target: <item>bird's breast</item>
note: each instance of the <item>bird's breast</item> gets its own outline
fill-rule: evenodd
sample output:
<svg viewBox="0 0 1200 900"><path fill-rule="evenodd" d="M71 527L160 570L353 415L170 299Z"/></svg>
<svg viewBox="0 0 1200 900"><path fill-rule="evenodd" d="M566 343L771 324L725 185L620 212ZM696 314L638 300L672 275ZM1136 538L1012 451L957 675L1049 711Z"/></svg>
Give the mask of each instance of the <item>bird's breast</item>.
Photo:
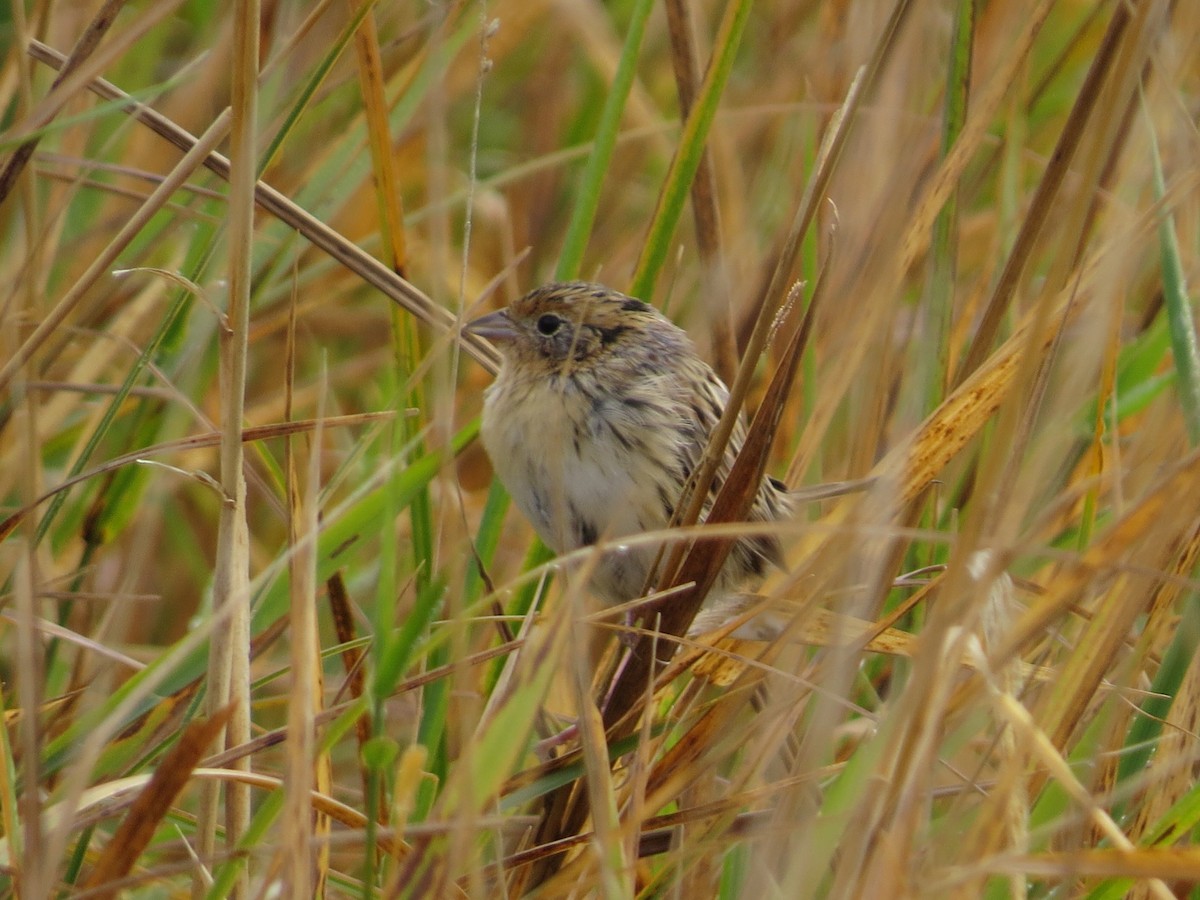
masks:
<svg viewBox="0 0 1200 900"><path fill-rule="evenodd" d="M487 393L481 436L498 475L521 510L550 547L561 553L607 538L616 538L666 526L674 496L665 483L673 480L660 463L670 448L654 446L661 436L647 430L639 402L608 395L567 379L508 384L502 378Z"/></svg>

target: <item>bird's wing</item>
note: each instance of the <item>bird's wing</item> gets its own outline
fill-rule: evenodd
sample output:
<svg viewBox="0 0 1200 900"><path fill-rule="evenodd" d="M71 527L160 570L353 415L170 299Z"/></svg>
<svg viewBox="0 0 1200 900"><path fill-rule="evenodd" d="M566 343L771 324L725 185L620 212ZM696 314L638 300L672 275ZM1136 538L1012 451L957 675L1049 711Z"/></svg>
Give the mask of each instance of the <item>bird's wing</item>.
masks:
<svg viewBox="0 0 1200 900"><path fill-rule="evenodd" d="M689 435L686 451L689 475L694 472L729 399L728 389L712 370L705 366L703 376L683 379L691 389L687 403L690 428L685 429ZM747 429L744 415L740 414L719 462L702 511L702 518L706 520L712 504L725 482L746 439ZM787 494L764 476L747 518L751 522L775 521L787 516ZM756 535L743 542L747 550L780 568L784 567L782 548L775 535Z"/></svg>

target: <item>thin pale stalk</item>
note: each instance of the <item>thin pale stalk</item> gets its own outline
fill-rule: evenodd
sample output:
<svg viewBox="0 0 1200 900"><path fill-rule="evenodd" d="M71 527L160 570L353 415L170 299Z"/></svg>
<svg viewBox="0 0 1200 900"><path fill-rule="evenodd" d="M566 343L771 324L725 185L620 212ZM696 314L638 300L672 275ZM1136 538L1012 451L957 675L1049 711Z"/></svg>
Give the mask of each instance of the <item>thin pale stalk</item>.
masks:
<svg viewBox="0 0 1200 900"><path fill-rule="evenodd" d="M218 526L213 602L215 611L229 610L229 619L210 645L207 703L212 717L232 702L236 707L224 734L226 747L241 745L250 739L249 633L250 629L249 535L246 513L246 489L243 447L240 437L244 418L250 302L253 276L254 194L257 177L257 122L260 8L257 0L238 0L236 11L231 95L230 222L229 299L221 357L221 415L220 480L224 496ZM249 789L241 783L226 786L224 823L226 847L237 847L250 821ZM210 794L203 810L208 818L202 820L202 847L211 851L215 844L216 821L214 801ZM234 898L246 897L250 883L245 869L232 890ZM232 764L239 770L250 771L248 756Z"/></svg>
<svg viewBox="0 0 1200 900"><path fill-rule="evenodd" d="M293 689L288 696L288 732L283 825L283 876L286 894L298 897L323 896L323 889L313 892L313 864L314 814L310 796L315 779L316 751L315 716L320 710L320 652L316 605L316 548L320 486L319 470L323 429L318 425L309 444L308 463L302 480L298 470L294 440L288 440L284 449L289 505L289 584L291 593L289 658ZM287 338L286 418L291 420L295 371L295 306L293 302ZM318 395L317 421L323 419L325 391ZM328 866L327 847L317 856L322 859L321 872Z"/></svg>

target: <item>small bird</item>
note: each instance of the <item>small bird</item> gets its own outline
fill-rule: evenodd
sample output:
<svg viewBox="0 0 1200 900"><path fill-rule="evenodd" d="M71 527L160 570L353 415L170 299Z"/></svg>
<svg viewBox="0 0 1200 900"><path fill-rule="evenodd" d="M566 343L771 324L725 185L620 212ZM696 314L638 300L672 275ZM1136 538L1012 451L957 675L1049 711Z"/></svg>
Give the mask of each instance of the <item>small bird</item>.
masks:
<svg viewBox="0 0 1200 900"><path fill-rule="evenodd" d="M559 554L607 540L613 548L602 556L591 576L591 588L608 604L622 604L643 596L659 553L657 546L622 546L622 537L666 528L730 396L726 385L699 356L687 335L649 304L599 284L575 281L543 285L506 308L470 322L465 331L493 341L503 357L498 377L484 393L481 436L499 479L545 543ZM704 605L711 610L740 591L753 590L772 564L782 565L782 551L775 535L758 534L736 541ZM765 476L747 518L754 523L784 520L793 514L791 499L784 483ZM737 423L703 509L705 517L745 438L745 423Z"/></svg>

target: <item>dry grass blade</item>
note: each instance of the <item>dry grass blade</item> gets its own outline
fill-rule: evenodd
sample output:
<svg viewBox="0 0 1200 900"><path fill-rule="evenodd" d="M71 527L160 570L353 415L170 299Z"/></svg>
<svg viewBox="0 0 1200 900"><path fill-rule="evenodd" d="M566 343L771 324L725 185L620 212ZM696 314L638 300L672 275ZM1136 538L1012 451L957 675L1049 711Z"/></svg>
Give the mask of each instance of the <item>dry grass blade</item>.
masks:
<svg viewBox="0 0 1200 900"><path fill-rule="evenodd" d="M969 115L955 144L915 206L908 229L904 236L902 252L898 264L900 271L905 272L918 260L928 245L934 221L974 156L984 142L987 132L1004 102L1009 98L1020 71L1025 66L1036 39L1055 5L1055 0L1038 0L1019 18L1020 30L1012 44L1002 56L999 66L982 89L974 91Z"/></svg>
<svg viewBox="0 0 1200 900"><path fill-rule="evenodd" d="M53 83L49 93L18 130L35 131L51 123L75 93L83 89L86 82L111 65L113 61L128 51L154 27L176 12L184 0L169 0L138 16L129 28L97 54L97 50L125 4L125 0L107 0L80 34L69 56L64 59L60 74ZM39 137L35 135L19 145L0 172L0 207L4 204L39 144Z"/></svg>
<svg viewBox="0 0 1200 900"><path fill-rule="evenodd" d="M392 152L392 141L387 118L387 107L377 27L374 13L368 10L354 36L354 40L360 85L362 92L380 216L380 228L386 263L399 275L404 276L406 261L406 239L395 162ZM356 8L356 0L348 0L348 8L352 15Z"/></svg>
<svg viewBox="0 0 1200 900"><path fill-rule="evenodd" d="M708 524L742 521L757 494L782 409L808 338L820 295L818 291L787 345L762 404L748 430L747 436L714 501L708 517ZM636 719L639 700L646 697L647 685L655 680L655 662L667 662L677 649L675 643L668 640L659 642L655 633L640 638L631 650L609 695L604 711L604 724L609 730L611 740L623 737ZM684 558L679 572L668 579L665 589L692 583L693 587L666 607L658 621L656 631L668 636L683 634L691 623L732 547L733 539L698 540ZM564 808L565 822L562 833L573 832L583 825L588 810L583 793L575 793L573 808Z"/></svg>
<svg viewBox="0 0 1200 900"><path fill-rule="evenodd" d="M787 275L791 270L802 238L815 216L825 188L828 184L862 98L865 85L861 74L854 82L824 138L816 172L806 186L783 251L773 271L768 290L759 309L753 330L720 420L710 435L705 453L696 469L683 513L678 522L685 526L697 522L706 497L742 409L754 370L766 347L777 314L789 292L785 287ZM664 571L673 572L678 567L682 550L676 547L668 556ZM897 6L897 16L908 6L903 0Z"/></svg>
<svg viewBox="0 0 1200 900"><path fill-rule="evenodd" d="M993 861L988 867L994 871L1006 871L1026 873L1039 876L1062 877L1074 880L1081 877L1106 878L1110 877L1167 880L1189 885L1200 879L1200 850L1190 847L1131 849L1102 848L1084 851L1050 852L1022 857L1003 858ZM1174 893L1168 891L1158 896L1174 897Z"/></svg>
<svg viewBox="0 0 1200 900"><path fill-rule="evenodd" d="M455 317L402 277L322 221L311 215L279 191L259 181L254 188L255 202L283 222L296 230L311 243L421 320L446 331L456 328ZM197 138L145 105L135 101L124 92L102 79L94 79L88 83L89 89L107 99L124 101L133 116L161 137L183 150L192 151L197 148ZM462 335L461 344L482 365L493 373L498 368L499 356L485 340ZM230 179L230 161L212 149L220 140L206 141L195 158L209 170L226 180ZM30 53L38 60L54 66L62 65L63 57L51 48L39 42L31 42ZM182 182L182 177L165 191L166 183L155 192L155 197L174 192ZM6 370L0 370L0 387L6 376Z"/></svg>
<svg viewBox="0 0 1200 900"><path fill-rule="evenodd" d="M1168 717L1169 724L1156 748L1150 763L1146 778L1156 786L1148 795L1131 829L1134 839L1141 845L1151 841L1160 846L1167 842L1162 838L1160 822L1166 821L1170 811L1194 789L1196 784L1193 772L1195 753L1193 736L1200 733L1200 655L1195 655L1190 662L1179 692L1173 700ZM1195 564L1195 555L1189 560Z"/></svg>
<svg viewBox="0 0 1200 900"><path fill-rule="evenodd" d="M1143 898L1193 890L1200 673L1195 567L1200 541L1196 405L1179 392L1185 278L1200 270L1195 98L1200 95L1200 3L1148 0L737 2L493 0L477 5L345 0L133 4L11 3L0 82L0 574L0 823L0 862L20 893L381 896L846 897L870 895ZM551 560L475 445L478 411L499 355L457 328L477 297L502 305L563 273L650 294L734 390L696 491L667 529L624 534ZM200 764L175 759L205 727L205 653L215 637L232 649L252 731ZM778 541L785 563L753 590L696 607L729 542ZM663 549L663 590L604 607L587 583L599 560ZM765 470L793 485L794 519L745 522L743 508ZM202 801L207 788L254 798L250 827L224 849L223 814ZM573 478L570 436L533 415L532 452ZM252 571L253 632L224 640L243 570ZM606 471L577 503L610 503ZM759 412L750 433L730 427L739 408Z"/></svg>
<svg viewBox="0 0 1200 900"><path fill-rule="evenodd" d="M1075 153L1087 132L1088 122L1095 110L1132 17L1129 7L1120 3L1113 9L1113 15L1101 46L1092 62L1088 77L1080 91L1023 222L1022 227L955 379L959 383L981 364L995 338L1003 316L1014 296L1021 276L1041 235L1064 180L1071 169ZM1139 5L1143 12L1151 5L1144 3Z"/></svg>
<svg viewBox="0 0 1200 900"><path fill-rule="evenodd" d="M1176 491L1190 487L1189 479L1198 462L1197 452L1193 452L1172 465L1137 501L1129 505L1093 545L1094 549L1062 565L1050 590L1044 591L994 657L999 659L1015 656L1043 634L1053 620L1075 608L1068 596L1081 592L1092 579L1121 570L1111 562L1136 547L1138 538L1147 534L1145 526L1169 513L1168 525L1187 521L1188 510L1175 505ZM1173 578L1171 569L1134 566L1132 572L1162 579L1164 588L1173 590L1192 585L1190 579ZM1181 534L1187 534L1187 552L1179 557L1188 561L1196 551L1190 546L1194 538L1187 528L1176 530L1168 544L1180 539Z"/></svg>
<svg viewBox="0 0 1200 900"><path fill-rule="evenodd" d="M792 267L801 239L814 218L821 196L832 175L865 89L862 73L852 84L847 97L825 136L816 171L807 185L794 219L784 251L775 266L768 292L759 310L754 329L720 420L710 435L708 444L685 494L686 504L680 503L683 513L678 515L678 524L686 526L697 522L705 500L742 409L751 376L776 323L776 314L798 287L793 285L784 296L784 279ZM685 546L681 544L666 551L663 571L673 580L673 573L680 572ZM796 336L801 345L812 322L814 299L806 312L804 324ZM781 368L783 396L787 393L795 373ZM700 591L690 615L684 615L690 621L705 594ZM896 6L894 20L901 17L907 4L901 3ZM888 37L894 30L888 30L878 55L883 55ZM771 411L771 416L779 416L780 408Z"/></svg>
<svg viewBox="0 0 1200 900"><path fill-rule="evenodd" d="M785 248L778 261L728 401L695 473L680 524L695 523L738 418L755 364L766 347L777 310L783 306L787 273L791 270L801 240L816 213L865 92L885 58L909 6L905 0L899 0L878 45L870 74L856 79L824 139L817 168L799 204ZM813 309L811 303L802 327L798 329L772 384L774 399L763 404L710 512L710 522L741 520L756 492L772 437L811 325ZM668 578L668 584L682 584L700 577L687 600L671 604L658 628L666 635L681 634L694 617L719 565L710 568L708 554L690 553L691 563L684 561L682 545L667 551L664 572L679 574ZM630 727L628 716L653 679L655 655L650 652L650 642L643 637L630 652L611 691L604 712L605 725L610 729L623 720ZM584 795L561 788L550 801L538 838L542 843L576 832L588 816ZM665 652L674 652L674 645L665 642ZM720 548L712 557L722 557Z"/></svg>
<svg viewBox="0 0 1200 900"><path fill-rule="evenodd" d="M33 623L34 630L43 635L69 642L89 651L97 656L111 660L132 671L144 669L144 664L133 658L117 650L48 620L37 618ZM0 613L0 619L14 625L20 625L19 619L6 613Z"/></svg>
<svg viewBox="0 0 1200 900"><path fill-rule="evenodd" d="M222 433L214 431L165 442L130 452L109 460L68 479L40 496L23 508L0 521L0 541L6 537L39 506L61 492L102 474L112 472L124 466L165 454L219 446ZM393 414L388 412L332 417L320 423L316 419L249 427L242 431L242 442L252 442L290 436L315 430L319 424L323 428L344 427L392 418Z"/></svg>
<svg viewBox="0 0 1200 900"><path fill-rule="evenodd" d="M824 294L818 287L798 326L785 347L762 402L747 431L746 439L712 505L706 524L743 521L748 513L764 476L769 453L779 426L785 403L790 392ZM690 583L696 584L692 594L672 603L664 613L660 626L664 634L679 635L686 631L724 563L733 542L726 540L714 542L698 542L689 549L678 572L671 573L662 587L668 589ZM801 288L798 284L793 290L793 296Z"/></svg>
<svg viewBox="0 0 1200 900"><path fill-rule="evenodd" d="M1062 296L1046 313L1041 306L1029 315L1006 342L962 384L954 390L910 437L881 460L872 474L879 485L894 493L895 503L900 506L913 500L939 477L947 465L995 414L1012 388L1027 353L1038 359L1050 348L1078 309L1070 305L1070 296Z"/></svg>
<svg viewBox="0 0 1200 900"><path fill-rule="evenodd" d="M100 854L86 882L86 887L97 892L94 897L116 897L117 889L104 889L104 885L122 878L129 873L153 837L160 823L192 776L194 770L217 737L223 732L233 712L232 707L226 707L210 718L192 722L185 728L178 741L162 759L149 782L139 794L110 840Z"/></svg>
<svg viewBox="0 0 1200 900"><path fill-rule="evenodd" d="M121 253L166 203L171 196L225 137L228 121L219 117L200 138L193 140L191 149L143 203L137 214L131 217L98 256L92 260L84 272L0 369L0 391L7 387L20 365L28 361L51 335L63 327L68 317L84 299L99 279L111 269Z"/></svg>
<svg viewBox="0 0 1200 900"><path fill-rule="evenodd" d="M1148 523L1161 524L1165 533L1190 536L1195 524L1193 511L1200 502L1196 474L1200 469L1200 453L1191 453L1112 525L1075 564L1068 566L1022 618L992 656L1001 662L1017 656L1029 644L1042 638L1046 631L1096 580L1110 573L1112 561L1132 557L1147 534ZM1085 703L1111 659L1109 652L1076 656L1070 663L1071 670L1039 715L1040 724L1050 733L1056 747L1062 747L1077 724L1081 703ZM1094 622L1092 641L1103 640L1110 653L1112 639L1125 633L1108 621L1114 616L1133 616L1138 610L1129 609L1117 581L1117 588L1106 592L1106 602L1101 614ZM1159 552L1171 550L1169 541ZM1161 542L1161 535L1156 531L1155 543Z"/></svg>
<svg viewBox="0 0 1200 900"><path fill-rule="evenodd" d="M359 640L353 617L354 611L343 576L338 571L325 582L329 600L330 614L332 618L338 643L346 647L341 654L342 663L345 674L345 686L342 690L353 700L357 700L363 696L366 684L365 664L367 659L365 651L355 645ZM368 717L362 716L355 721L355 730L360 760L363 749L371 735L371 727ZM364 798L370 789L370 778L365 766L359 763ZM387 824L388 818L386 805L380 804L381 824Z"/></svg>
<svg viewBox="0 0 1200 900"><path fill-rule="evenodd" d="M1135 849L1133 844L1105 809L1100 806L1084 784L1077 778L1070 765L1048 735L1037 726L1025 705L997 683L997 677L989 672L980 647L979 671L984 672L984 684L1000 720L1014 730L1017 743L1025 754L1059 784L1084 813L1100 834L1119 849L1129 851ZM1158 879L1151 879L1149 886L1153 895L1160 898L1171 898L1174 894Z"/></svg>
<svg viewBox="0 0 1200 900"><path fill-rule="evenodd" d="M260 8L256 0L237 0L237 16L243 27L236 29L231 92L229 274L228 306L219 341L221 404L220 480L223 496L219 517L213 587L213 608L229 615L209 645L206 701L211 714L232 702L236 710L223 734L226 749L249 741L251 728L250 644L250 546L243 444L240 437L245 411L254 238L254 191L257 179L257 133ZM225 787L223 824L226 847L237 847L250 821L250 794L244 784L232 783ZM202 857L213 854L218 828L218 784L209 783L201 806L199 851ZM234 897L245 898L249 890L248 874L235 879ZM233 761L234 768L250 771L250 758Z"/></svg>
<svg viewBox="0 0 1200 900"><path fill-rule="evenodd" d="M734 376L737 366L737 350L733 332L731 293L732 288L722 255L717 187L710 148L706 145L702 151L691 187L691 202L698 254L701 264L711 276L705 280L706 296L702 299L712 312L711 340L713 351L712 366L724 382L729 383ZM685 120L694 102L700 77L691 12L688 0L666 0L665 5L672 62L681 116Z"/></svg>
<svg viewBox="0 0 1200 900"><path fill-rule="evenodd" d="M320 475L325 390L321 392L317 410L318 425L309 444L307 466L298 465L294 440L288 440L285 453L289 513L288 536L293 552L289 555L290 595L289 621L291 673L293 688L289 695L287 761L284 804L285 828L282 868L285 887L293 897L324 896L329 864L328 838L329 822L325 816L314 816L310 800L314 784L323 795L331 792L330 760L328 753L317 753L316 717L322 710L323 686L317 613L317 540L319 523ZM286 417L291 418L295 372L295 306L293 302L288 331L287 356ZM319 846L315 862L310 847ZM317 834L323 839L317 845L313 840Z"/></svg>

